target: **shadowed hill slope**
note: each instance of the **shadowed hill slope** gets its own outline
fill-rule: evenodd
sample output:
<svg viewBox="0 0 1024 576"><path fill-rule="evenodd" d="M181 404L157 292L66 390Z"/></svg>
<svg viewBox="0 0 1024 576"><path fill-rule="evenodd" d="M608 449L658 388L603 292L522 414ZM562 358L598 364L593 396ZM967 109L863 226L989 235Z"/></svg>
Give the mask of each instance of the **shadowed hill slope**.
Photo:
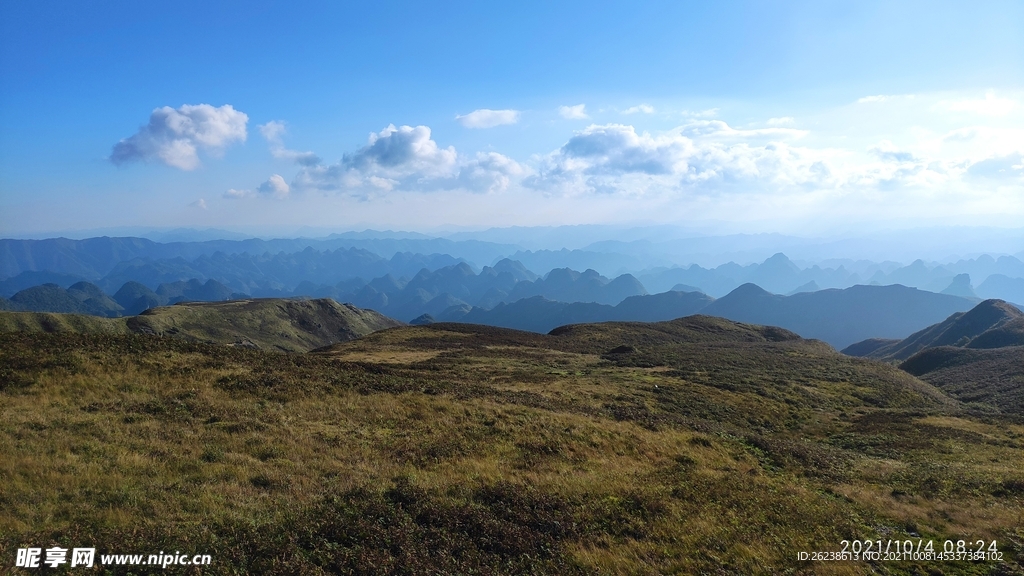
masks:
<svg viewBox="0 0 1024 576"><path fill-rule="evenodd" d="M109 333L126 334L131 332L127 326L124 318L105 318L93 315L35 312L6 311L0 313L0 333L14 332L41 333L61 333L104 334Z"/></svg>
<svg viewBox="0 0 1024 576"><path fill-rule="evenodd" d="M1024 346L1018 346L989 349L975 349L941 346L926 349L912 356L900 365L901 369L928 382L962 402L983 404L996 411L1024 415Z"/></svg>
<svg viewBox="0 0 1024 576"><path fill-rule="evenodd" d="M1024 313L1012 305L1000 300L986 300L967 312L953 314L944 321L928 327L901 341L866 340L844 349L842 353L890 361L903 360L900 368L932 384L960 401L986 405L988 410L1024 415Z"/></svg>
<svg viewBox="0 0 1024 576"><path fill-rule="evenodd" d="M855 344L843 350L845 354L888 360L905 360L923 349L945 346L982 349L1024 345L1024 314L1014 306L1000 300L985 300L967 312L959 312L951 315L943 321L916 332L905 339L876 346L872 344L876 339Z"/></svg>

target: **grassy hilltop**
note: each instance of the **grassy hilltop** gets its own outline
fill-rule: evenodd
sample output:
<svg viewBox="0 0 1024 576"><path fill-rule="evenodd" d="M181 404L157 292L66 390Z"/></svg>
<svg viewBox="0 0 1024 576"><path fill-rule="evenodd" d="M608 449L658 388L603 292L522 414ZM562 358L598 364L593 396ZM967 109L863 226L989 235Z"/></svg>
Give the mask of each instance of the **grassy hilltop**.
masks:
<svg viewBox="0 0 1024 576"><path fill-rule="evenodd" d="M462 324L394 328L304 354L286 354L136 334L0 333L0 558L10 567L17 546L94 543L102 550L150 552L173 549L214 554L214 564L203 573L440 573L817 574L1020 573L1024 532L1024 421L1020 415L969 411L941 391L890 365L846 356L787 331L697 316L657 324L619 323L569 326L544 335ZM997 539L1007 563L799 563L797 551L837 550L843 538Z"/></svg>
<svg viewBox="0 0 1024 576"><path fill-rule="evenodd" d="M290 352L304 352L331 344L357 338L377 330L398 326L403 324L371 310L366 310L326 299L247 299L222 302L184 302L169 306L148 309L137 316L118 318L103 318L87 315L38 312L0 312L0 332L43 332L54 333L69 332L86 334L131 333L165 336L201 342L233 345L266 350Z"/></svg>

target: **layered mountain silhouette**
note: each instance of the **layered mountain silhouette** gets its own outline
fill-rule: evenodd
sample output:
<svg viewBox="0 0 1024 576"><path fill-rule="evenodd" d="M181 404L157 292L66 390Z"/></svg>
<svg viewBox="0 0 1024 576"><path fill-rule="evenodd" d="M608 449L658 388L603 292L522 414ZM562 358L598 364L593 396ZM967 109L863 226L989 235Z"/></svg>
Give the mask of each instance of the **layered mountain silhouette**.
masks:
<svg viewBox="0 0 1024 576"><path fill-rule="evenodd" d="M559 326L571 324L613 321L635 321L654 322L674 319L695 314L706 307L714 299L700 292L677 292L671 291L660 294L631 296L613 307L607 304L575 302L571 303L553 301L539 295L518 300L509 304L502 303L491 309L457 307L448 309L435 318L439 321L473 323L545 333Z"/></svg>
<svg viewBox="0 0 1024 576"><path fill-rule="evenodd" d="M978 298L972 287L970 276L969 274L958 274L945 289L939 293L971 298Z"/></svg>
<svg viewBox="0 0 1024 576"><path fill-rule="evenodd" d="M985 279L976 289L977 294L983 298L990 299L994 298L1001 299L1018 304L1024 304L1024 278L1012 278L1003 274L992 274Z"/></svg>
<svg viewBox="0 0 1024 576"><path fill-rule="evenodd" d="M439 238L410 238L382 237L370 238L348 235L334 235L320 239L303 238L264 240L259 239L237 240L214 240L194 242L160 242L134 237L101 237L76 240L61 238L34 240L0 239L0 279L14 277L25 271L44 271L73 276L95 282L111 273L119 263L138 259L143 261L178 260L190 263L204 256L261 255L299 254L308 250L318 253L355 250L359 254L369 254L376 260L389 261L394 254L443 255L450 259L449 264L464 258L471 261L491 262L517 250L517 246L473 240L455 241ZM358 271L351 275L369 277L397 270L369 273ZM402 274L413 274L423 265L414 265L411 270L405 269ZM139 278L126 278L115 282L119 285L129 279L149 283ZM180 280L201 276L192 274ZM155 283L170 281L165 278ZM227 284L223 278L214 278Z"/></svg>
<svg viewBox="0 0 1024 576"><path fill-rule="evenodd" d="M19 291L6 301L6 309L18 311L88 314L107 317L129 316L139 314L146 309L186 301L221 301L243 298L247 295L235 293L213 279L203 282L193 279L186 282L175 282L161 285L154 291L137 282L126 282L112 297L103 292L96 284L80 281L65 289L55 284L44 284Z"/></svg>
<svg viewBox="0 0 1024 576"><path fill-rule="evenodd" d="M856 286L841 290L833 289L782 296L772 294L753 284L745 284L702 309L701 313L747 323L778 326L797 332L803 337L823 340L840 349L868 337L899 338L957 312L970 309L975 302L962 297L933 293L898 285L884 286Z"/></svg>
<svg viewBox="0 0 1024 576"><path fill-rule="evenodd" d="M857 286L842 290L835 289L781 296L770 293L753 284L745 284L718 300L699 292L673 291L647 295L635 278L626 274L612 281L591 271L555 270L544 278L536 278L517 262L503 260L475 275L465 262L431 272L425 269L408 281L387 274L364 284L360 281L348 282L346 291L337 290L328 297L408 322L426 315L436 320L477 323L542 332L569 323L613 321L663 321L697 313L717 316L747 323L779 326L842 348L869 336L897 339L974 305L974 300L899 286ZM94 285L82 281L65 290L53 284L22 290L3 305L12 310L90 314L112 317L136 315L147 309L183 301L221 301L248 298L213 280L164 283L153 290L138 282L125 282L111 299ZM885 340L864 353L894 343Z"/></svg>
<svg viewBox="0 0 1024 576"><path fill-rule="evenodd" d="M568 269L554 269L542 279L526 269L520 262L504 259L476 274L465 262L432 271L423 268L413 279L406 281L389 275L374 279L356 290L331 294L338 300L350 301L359 306L376 310L394 318L411 320L423 314L439 317L450 308L468 310L472 308L490 309L502 304L535 297L566 303L599 303L614 305L629 297L648 293L632 275L623 275L611 280L592 270L579 272ZM453 318L451 313L444 317Z"/></svg>

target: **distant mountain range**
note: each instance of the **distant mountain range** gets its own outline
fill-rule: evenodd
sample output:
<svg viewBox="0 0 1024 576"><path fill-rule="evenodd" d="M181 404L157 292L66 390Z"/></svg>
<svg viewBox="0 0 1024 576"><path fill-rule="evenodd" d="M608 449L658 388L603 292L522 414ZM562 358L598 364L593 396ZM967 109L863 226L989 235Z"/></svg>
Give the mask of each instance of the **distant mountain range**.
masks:
<svg viewBox="0 0 1024 576"><path fill-rule="evenodd" d="M784 296L771 294L753 284L746 284L717 300L699 292L668 292L659 294L631 296L615 306L595 304L555 302L539 297L523 299L487 310L477 307L455 306L420 322L432 320L475 323L542 332L546 332L557 326L572 323L615 321L661 321L699 313L751 324L779 326L793 331L806 338L817 338L840 349L868 336L898 338L944 318L950 314L972 308L977 300L950 295L938 294L901 286L856 286L842 290L835 289Z"/></svg>
<svg viewBox="0 0 1024 576"><path fill-rule="evenodd" d="M46 271L96 282L114 271L118 264L131 261L152 262L158 265L163 261L189 265L201 257L245 255L269 258L306 252L325 254L325 266L340 248L344 253L354 249L358 255L371 254L374 260L390 260L397 254L412 254L429 259L429 255L447 255L449 260L438 267L465 259L474 262L492 262L517 251L519 247L469 240L456 242L439 238L423 239L401 238L358 238L341 236L324 239L224 240L161 243L142 238L116 238L104 237L75 240L56 238L41 240L0 239L0 279L8 279L27 271ZM415 274L419 267L408 270L375 271L372 275L387 273ZM364 271L342 269L343 277L366 275ZM129 278L146 283L141 278ZM195 274L189 277L204 278Z"/></svg>
<svg viewBox="0 0 1024 576"><path fill-rule="evenodd" d="M898 263L842 259L798 264L780 252L758 263L740 264L728 262L707 268L695 264L677 265L688 249L670 258L674 246L726 246L734 243L751 248L759 242L796 247L799 239L763 235L675 240L671 242L597 240L581 248L525 250L515 243L500 243L471 239L433 238L407 233L365 231L318 238L219 240L161 242L135 237L104 237L84 239L0 240L0 296L7 297L22 289L48 282L67 287L80 280L91 281L110 294L127 281L137 281L155 290L159 284L193 279L218 281L236 292L265 297L313 296L312 289L324 294L340 283L356 279L368 280L390 274L399 280L410 279L425 268L430 272L465 261L474 272L508 257L539 276L556 269L592 270L611 279L629 273L650 293L661 293L681 283L719 298L745 283L754 283L775 294L785 294L865 284L899 284L935 292L954 290L962 296L973 290L980 298L998 298L1017 303L1024 302L1024 255L981 256L942 264L918 260L904 267ZM205 235L172 231L155 237L166 239L200 237ZM565 231L552 229L556 241Z"/></svg>
<svg viewBox="0 0 1024 576"><path fill-rule="evenodd" d="M545 333L559 326L570 324L616 321L637 321L654 322L674 319L698 313L715 299L698 292L670 292L652 295L635 295L623 300L615 306L605 304L576 302L571 303L553 301L539 295L518 300L509 304L501 303L489 310L476 307L452 307L437 316L436 320L480 324Z"/></svg>
<svg viewBox="0 0 1024 576"><path fill-rule="evenodd" d="M475 275L465 262L432 271L424 269L408 282L386 274L367 283L356 280L330 287L308 287L314 297L328 297L408 322L458 321L545 332L563 324L611 321L662 321L698 313L754 324L779 326L842 348L865 338L901 338L957 312L969 310L978 300L947 294L939 294L901 286L865 286L804 292L783 296L770 293L753 284L744 284L718 300L697 291L670 291L652 295L630 274L611 280L589 270L581 273L566 269L555 270L539 279L517 262L503 260ZM66 289L52 283L25 289L0 302L1 308L11 310L91 314L110 317L138 314L146 309L186 301L218 301L249 298L216 281L191 280L163 283L154 290L134 281L126 282L110 297L94 284L79 282Z"/></svg>

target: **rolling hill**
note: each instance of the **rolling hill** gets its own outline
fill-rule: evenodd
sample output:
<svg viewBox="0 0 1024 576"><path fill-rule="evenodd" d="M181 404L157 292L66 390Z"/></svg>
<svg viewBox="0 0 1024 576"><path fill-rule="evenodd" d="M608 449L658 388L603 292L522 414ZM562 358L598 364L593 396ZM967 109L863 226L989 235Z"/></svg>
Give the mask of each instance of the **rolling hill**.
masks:
<svg viewBox="0 0 1024 576"><path fill-rule="evenodd" d="M121 551L177 550L215 554L204 574L425 574L742 574L769 573L918 574L936 570L935 561L825 563L798 559L800 550L839 551L843 540L995 539L1005 561L941 562L944 574L1012 574L1021 568L1019 519L1024 512L1022 422L995 411L965 406L930 385L888 364L841 355L821 342L805 340L787 330L696 315L670 322L585 324L562 327L548 335L458 323L392 328L306 354L286 354L147 334L0 333L0 503L0 551L30 544L72 546L86 535L99 554ZM245 305L172 306L180 327L193 315L246 315Z"/></svg>
<svg viewBox="0 0 1024 576"><path fill-rule="evenodd" d="M876 339L857 343L843 350L846 354L886 360L906 360L916 353L927 348L950 346L981 349L1011 346L1024 346L1024 314L1014 306L1001 300L985 300L968 311L954 313L943 321L927 327L902 340L883 341Z"/></svg>
<svg viewBox="0 0 1024 576"><path fill-rule="evenodd" d="M843 350L845 354L889 361L901 361L900 368L934 385L954 398L966 403L983 405L986 410L1024 415L1024 314L1016 307L1001 300L985 300L967 312L953 314L945 320L917 332L903 340L872 339L857 343Z"/></svg>
<svg viewBox="0 0 1024 576"><path fill-rule="evenodd" d="M927 348L915 354L900 365L901 369L930 383L961 402L982 405L984 410L1024 416L1024 345L989 349L976 349L946 346Z"/></svg>
<svg viewBox="0 0 1024 576"><path fill-rule="evenodd" d="M259 349L289 352L302 352L363 336L374 331L403 325L376 312L338 303L328 299L304 300L270 299L251 299L208 303L180 303L173 306L152 308L137 316L122 318L102 318L88 315L20 312L0 312L0 332L93 333L131 333L166 336L193 341L234 345Z"/></svg>

